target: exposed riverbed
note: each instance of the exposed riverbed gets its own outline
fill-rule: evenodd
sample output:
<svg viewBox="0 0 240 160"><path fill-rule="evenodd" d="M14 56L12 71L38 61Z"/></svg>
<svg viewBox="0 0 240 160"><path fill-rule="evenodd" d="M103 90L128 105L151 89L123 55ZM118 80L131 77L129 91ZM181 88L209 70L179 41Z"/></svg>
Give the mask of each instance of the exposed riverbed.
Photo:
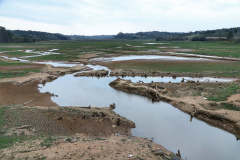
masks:
<svg viewBox="0 0 240 160"><path fill-rule="evenodd" d="M39 90L42 92L51 92L58 96L51 99L59 105L64 106L108 106L113 103L118 107L114 110L119 114L135 122L137 128L132 130L133 135L142 137L153 138L154 141L164 146L171 151L176 151L180 148L183 158L198 160L207 159L231 159L236 160L240 159L240 155L239 151L240 147L240 142L236 140L235 136L227 132L215 127L213 127L199 120L195 119L190 123L190 116L173 107L172 105L162 102L157 102L153 103L150 99L136 95L129 94L124 92L118 91L110 87L108 84L112 81L116 79L116 77L107 77L103 78L89 77L75 77L72 75L66 75L46 84Z"/></svg>
<svg viewBox="0 0 240 160"><path fill-rule="evenodd" d="M193 119L190 123L190 116L173 107L172 105L164 102L158 102L152 103L151 99L144 97L127 93L113 89L109 85L110 82L116 79L116 77L105 77L101 78L91 77L75 77L70 73L44 85L40 85L40 92L50 92L57 96L52 97L52 101L61 106L90 106L94 107L105 106L115 103L117 107L115 111L119 114L135 122L136 124L136 128L132 130L134 136L146 137L164 146L168 149L174 152L181 149L182 158L191 160L214 159L223 160L227 159L236 160L240 160L240 155L239 151L240 147L240 142L236 141L236 137L232 134L218 128L209 125L197 119ZM168 77L150 77L146 78L142 77L125 77L125 79L129 79L134 82L142 81L148 83L152 81L165 82L180 82L183 77L179 77L175 79ZM199 79L195 79L184 77L186 79L204 81L231 81L234 79L215 79L210 77ZM69 67L76 65L75 64L52 62L39 62L45 64L50 64L54 66ZM129 60L129 56L112 58L110 61ZM107 69L106 67L89 65L88 67L99 70L100 69ZM140 59L146 59L146 57L153 59L164 58L164 56L155 57L149 56L142 56ZM186 59L186 57L177 57L173 59L178 60ZM165 60L172 59L172 56L165 56ZM191 59L202 60L202 58L188 58ZM134 59L139 59L138 57L131 57ZM23 59L20 61L30 62ZM10 59L13 60L20 60L18 59Z"/></svg>

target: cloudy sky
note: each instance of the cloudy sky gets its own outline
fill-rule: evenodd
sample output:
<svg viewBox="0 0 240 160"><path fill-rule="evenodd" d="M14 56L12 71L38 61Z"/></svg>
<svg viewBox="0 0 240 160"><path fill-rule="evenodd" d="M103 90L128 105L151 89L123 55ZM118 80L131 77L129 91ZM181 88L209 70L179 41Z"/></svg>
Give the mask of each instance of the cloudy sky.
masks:
<svg viewBox="0 0 240 160"><path fill-rule="evenodd" d="M125 33L133 33L141 31L158 31L181 32L186 32L200 30L217 29L235 27L240 27L239 14L240 16L240 0L0 0L0 26L3 26L8 29L35 30L55 33L72 34L85 35L116 34L121 31Z"/></svg>

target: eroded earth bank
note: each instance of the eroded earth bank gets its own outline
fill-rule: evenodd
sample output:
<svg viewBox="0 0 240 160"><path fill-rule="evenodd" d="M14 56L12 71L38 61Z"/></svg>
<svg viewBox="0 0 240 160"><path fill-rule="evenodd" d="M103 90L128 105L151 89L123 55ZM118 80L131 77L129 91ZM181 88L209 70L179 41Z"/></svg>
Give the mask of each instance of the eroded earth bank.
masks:
<svg viewBox="0 0 240 160"><path fill-rule="evenodd" d="M1 79L0 88L1 95L0 100L1 105L0 110L0 118L1 116L0 127L1 135L0 139L1 143L0 147L0 159L176 159L181 159L174 153L169 151L162 146L153 142L145 138L133 137L130 130L136 126L133 122L116 114L110 107L104 108L94 108L90 106L86 107L60 107L50 99L53 96L57 96L50 93L39 93L38 84L44 84L55 79L63 75L79 71L84 71L90 69L85 66L81 66L69 68L56 68L46 64L40 73L31 73L27 76L14 78Z"/></svg>

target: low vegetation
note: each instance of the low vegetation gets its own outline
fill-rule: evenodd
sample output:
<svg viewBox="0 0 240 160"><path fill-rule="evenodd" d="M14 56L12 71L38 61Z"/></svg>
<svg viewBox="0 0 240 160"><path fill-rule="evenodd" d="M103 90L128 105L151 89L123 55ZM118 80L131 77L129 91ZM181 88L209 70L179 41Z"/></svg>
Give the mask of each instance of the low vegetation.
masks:
<svg viewBox="0 0 240 160"><path fill-rule="evenodd" d="M170 72L171 74L178 73L183 73L181 74L192 76L192 75L203 76L211 76L232 77L240 77L240 62L211 62L213 61L205 62L198 62L200 61L193 62L171 61L131 61L131 63L128 62L130 61L124 61L120 62L115 62L103 63L103 65L105 65L113 69L136 70L146 71L150 71L155 72L153 71Z"/></svg>
<svg viewBox="0 0 240 160"><path fill-rule="evenodd" d="M14 52L5 52L4 55L10 57L17 57L30 56L37 55L39 54L33 53L29 53L16 51Z"/></svg>
<svg viewBox="0 0 240 160"><path fill-rule="evenodd" d="M25 70L10 71L6 71L0 72L0 79L4 78L8 78L21 77L28 75L29 73L33 73L33 72L35 73L40 71L40 69L23 69Z"/></svg>
<svg viewBox="0 0 240 160"><path fill-rule="evenodd" d="M211 94L207 97L209 101L214 101L218 102L227 100L227 98L234 94L240 93L240 88L239 84L226 84L228 85L223 85L219 87L214 87L210 92Z"/></svg>
<svg viewBox="0 0 240 160"><path fill-rule="evenodd" d="M210 103L209 105L205 105L201 104L202 107L209 110L216 110L223 109L236 111L240 111L240 107L238 107L235 105L229 103L225 103L226 102L222 103Z"/></svg>

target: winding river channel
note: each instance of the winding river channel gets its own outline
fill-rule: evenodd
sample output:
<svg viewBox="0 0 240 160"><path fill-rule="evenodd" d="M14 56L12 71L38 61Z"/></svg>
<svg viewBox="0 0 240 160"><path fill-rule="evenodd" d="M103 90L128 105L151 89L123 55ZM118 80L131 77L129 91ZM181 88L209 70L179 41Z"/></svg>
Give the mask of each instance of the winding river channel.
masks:
<svg viewBox="0 0 240 160"><path fill-rule="evenodd" d="M39 85L40 92L50 92L57 96L52 97L52 100L60 106L78 106L107 107L112 103L116 104L115 112L135 122L136 128L132 129L132 133L134 136L145 137L153 140L153 141L162 145L169 150L175 152L181 150L182 158L188 160L240 160L240 141L237 141L234 135L221 129L212 126L195 118L191 121L189 116L168 103L162 102L155 102L153 103L151 99L141 96L118 91L110 87L108 84L118 77L104 77L100 78L94 77L74 77L74 74L68 74L48 83ZM141 80L147 83L152 81L157 82L180 82L182 78L173 79L170 77L125 77L125 79L129 79L134 82ZM65 64L54 62L44 62L44 63L56 66L61 66L70 67L77 64ZM231 81L226 79L203 78L201 79L194 79L196 80L205 81L206 79L210 81ZM108 69L105 67L87 65L94 69ZM184 79L195 80L185 76Z"/></svg>
<svg viewBox="0 0 240 160"><path fill-rule="evenodd" d="M105 77L101 78L93 77L74 77L72 73L58 78L52 82L49 82L44 85L40 85L40 91L54 93L58 97L52 97L52 100L60 106L87 106L91 105L93 107L107 107L114 102L116 106L115 112L135 122L136 124L136 128L131 130L133 135L141 137L152 138L154 142L158 143L170 150L175 152L179 149L181 152L183 159L194 160L224 160L228 159L235 160L240 160L240 143L233 134L212 126L202 121L195 119L190 123L190 116L186 114L169 104L164 102L158 102L152 103L151 99L144 97L127 93L113 89L109 85L110 82L116 79L116 77ZM156 79L156 77L143 78L143 77L127 77L124 79L130 79L133 81L144 80L146 83ZM158 77L158 81L166 82L175 80L168 77L164 78ZM181 79L175 79L176 82ZM99 66L95 68L100 68Z"/></svg>

